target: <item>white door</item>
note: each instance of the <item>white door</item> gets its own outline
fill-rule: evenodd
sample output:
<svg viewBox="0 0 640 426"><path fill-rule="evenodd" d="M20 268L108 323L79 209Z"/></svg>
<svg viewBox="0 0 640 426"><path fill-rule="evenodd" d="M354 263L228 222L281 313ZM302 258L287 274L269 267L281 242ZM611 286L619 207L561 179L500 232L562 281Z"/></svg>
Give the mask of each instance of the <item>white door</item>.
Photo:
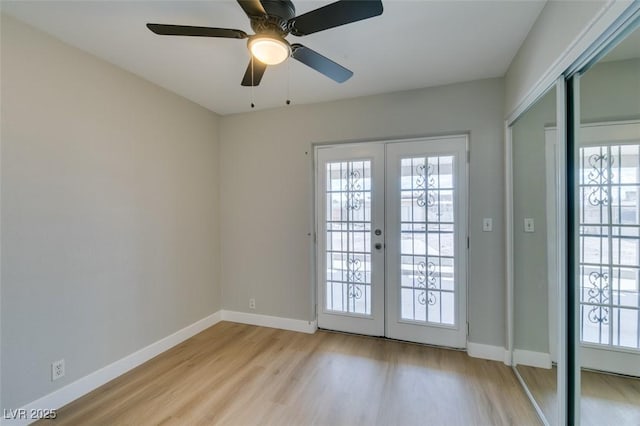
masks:
<svg viewBox="0 0 640 426"><path fill-rule="evenodd" d="M322 147L316 151L316 198L318 297L318 326L322 328L378 336L384 335L384 252L382 231L384 222L384 144L364 144Z"/></svg>
<svg viewBox="0 0 640 426"><path fill-rule="evenodd" d="M387 336L396 339L461 348L466 346L466 285L467 219L466 204L467 136L435 138L387 145L387 204L386 208L387 250Z"/></svg>
<svg viewBox="0 0 640 426"><path fill-rule="evenodd" d="M316 152L316 166L318 325L323 328L453 347L466 347L466 285L467 217L466 208L467 136L454 136L395 142L319 147Z"/></svg>

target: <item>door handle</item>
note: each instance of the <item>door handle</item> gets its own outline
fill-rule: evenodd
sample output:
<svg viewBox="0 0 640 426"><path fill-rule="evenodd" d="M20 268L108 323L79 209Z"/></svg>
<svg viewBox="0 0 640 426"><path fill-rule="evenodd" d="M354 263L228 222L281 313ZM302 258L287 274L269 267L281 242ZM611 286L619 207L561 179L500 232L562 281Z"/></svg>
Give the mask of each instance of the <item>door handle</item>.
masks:
<svg viewBox="0 0 640 426"><path fill-rule="evenodd" d="M374 247L376 247L374 248L378 250L382 249L382 243L376 243Z"/></svg>

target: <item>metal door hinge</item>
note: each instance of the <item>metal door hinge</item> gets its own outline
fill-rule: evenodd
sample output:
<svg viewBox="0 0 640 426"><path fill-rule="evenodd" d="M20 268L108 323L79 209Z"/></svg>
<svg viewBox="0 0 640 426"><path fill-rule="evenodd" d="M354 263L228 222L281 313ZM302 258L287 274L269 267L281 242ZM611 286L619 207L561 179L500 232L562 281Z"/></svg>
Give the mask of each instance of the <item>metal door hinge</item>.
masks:
<svg viewBox="0 0 640 426"><path fill-rule="evenodd" d="M470 239L471 238L467 237L467 247L469 250L470 246Z"/></svg>
<svg viewBox="0 0 640 426"><path fill-rule="evenodd" d="M466 322L466 336L469 336L469 322Z"/></svg>

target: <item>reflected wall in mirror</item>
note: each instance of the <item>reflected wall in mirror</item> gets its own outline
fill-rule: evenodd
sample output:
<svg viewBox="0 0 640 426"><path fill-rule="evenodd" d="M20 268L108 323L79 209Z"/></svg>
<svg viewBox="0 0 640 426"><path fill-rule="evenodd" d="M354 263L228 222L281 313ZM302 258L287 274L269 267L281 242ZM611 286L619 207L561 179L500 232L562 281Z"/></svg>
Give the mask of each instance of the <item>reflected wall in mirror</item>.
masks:
<svg viewBox="0 0 640 426"><path fill-rule="evenodd" d="M517 120L512 127L513 227L513 349L512 358L514 367L535 400L546 421L552 425L557 424L557 341L558 307L556 273L556 237L555 226L557 214L555 204L555 151L556 91L555 86L521 116Z"/></svg>
<svg viewBox="0 0 640 426"><path fill-rule="evenodd" d="M575 281L579 291L577 303L580 349L578 355L581 382L580 417L581 425L640 425L640 29L632 33L579 78L579 127L576 131L576 150L577 186L574 190L578 210L577 237L577 276Z"/></svg>

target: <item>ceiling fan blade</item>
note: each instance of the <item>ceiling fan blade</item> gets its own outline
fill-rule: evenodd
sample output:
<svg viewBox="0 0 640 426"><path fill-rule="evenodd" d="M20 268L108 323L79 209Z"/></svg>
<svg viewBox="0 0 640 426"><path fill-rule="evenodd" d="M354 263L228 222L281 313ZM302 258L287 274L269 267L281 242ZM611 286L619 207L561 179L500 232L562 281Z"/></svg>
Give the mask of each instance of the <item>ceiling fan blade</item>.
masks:
<svg viewBox="0 0 640 426"><path fill-rule="evenodd" d="M244 75L241 85L244 86L259 86L260 82L267 67L267 65L253 58L252 58L249 63ZM253 66L253 76L252 73L252 64Z"/></svg>
<svg viewBox="0 0 640 426"><path fill-rule="evenodd" d="M294 18L290 22L292 35L302 36L362 20L383 14L383 8L381 0L341 0L336 2L309 12Z"/></svg>
<svg viewBox="0 0 640 426"><path fill-rule="evenodd" d="M292 50L292 57L339 83L342 83L349 79L353 74L353 72L320 54L315 51L300 44L294 44L291 46Z"/></svg>
<svg viewBox="0 0 640 426"><path fill-rule="evenodd" d="M240 39L248 38L248 36L243 30L206 27L175 25L160 24L148 23L147 26L150 30L156 34L163 35L192 36L207 37L235 38Z"/></svg>
<svg viewBox="0 0 640 426"><path fill-rule="evenodd" d="M260 1L261 0L237 0L237 1L241 7L250 19L252 17L266 15L266 12Z"/></svg>

